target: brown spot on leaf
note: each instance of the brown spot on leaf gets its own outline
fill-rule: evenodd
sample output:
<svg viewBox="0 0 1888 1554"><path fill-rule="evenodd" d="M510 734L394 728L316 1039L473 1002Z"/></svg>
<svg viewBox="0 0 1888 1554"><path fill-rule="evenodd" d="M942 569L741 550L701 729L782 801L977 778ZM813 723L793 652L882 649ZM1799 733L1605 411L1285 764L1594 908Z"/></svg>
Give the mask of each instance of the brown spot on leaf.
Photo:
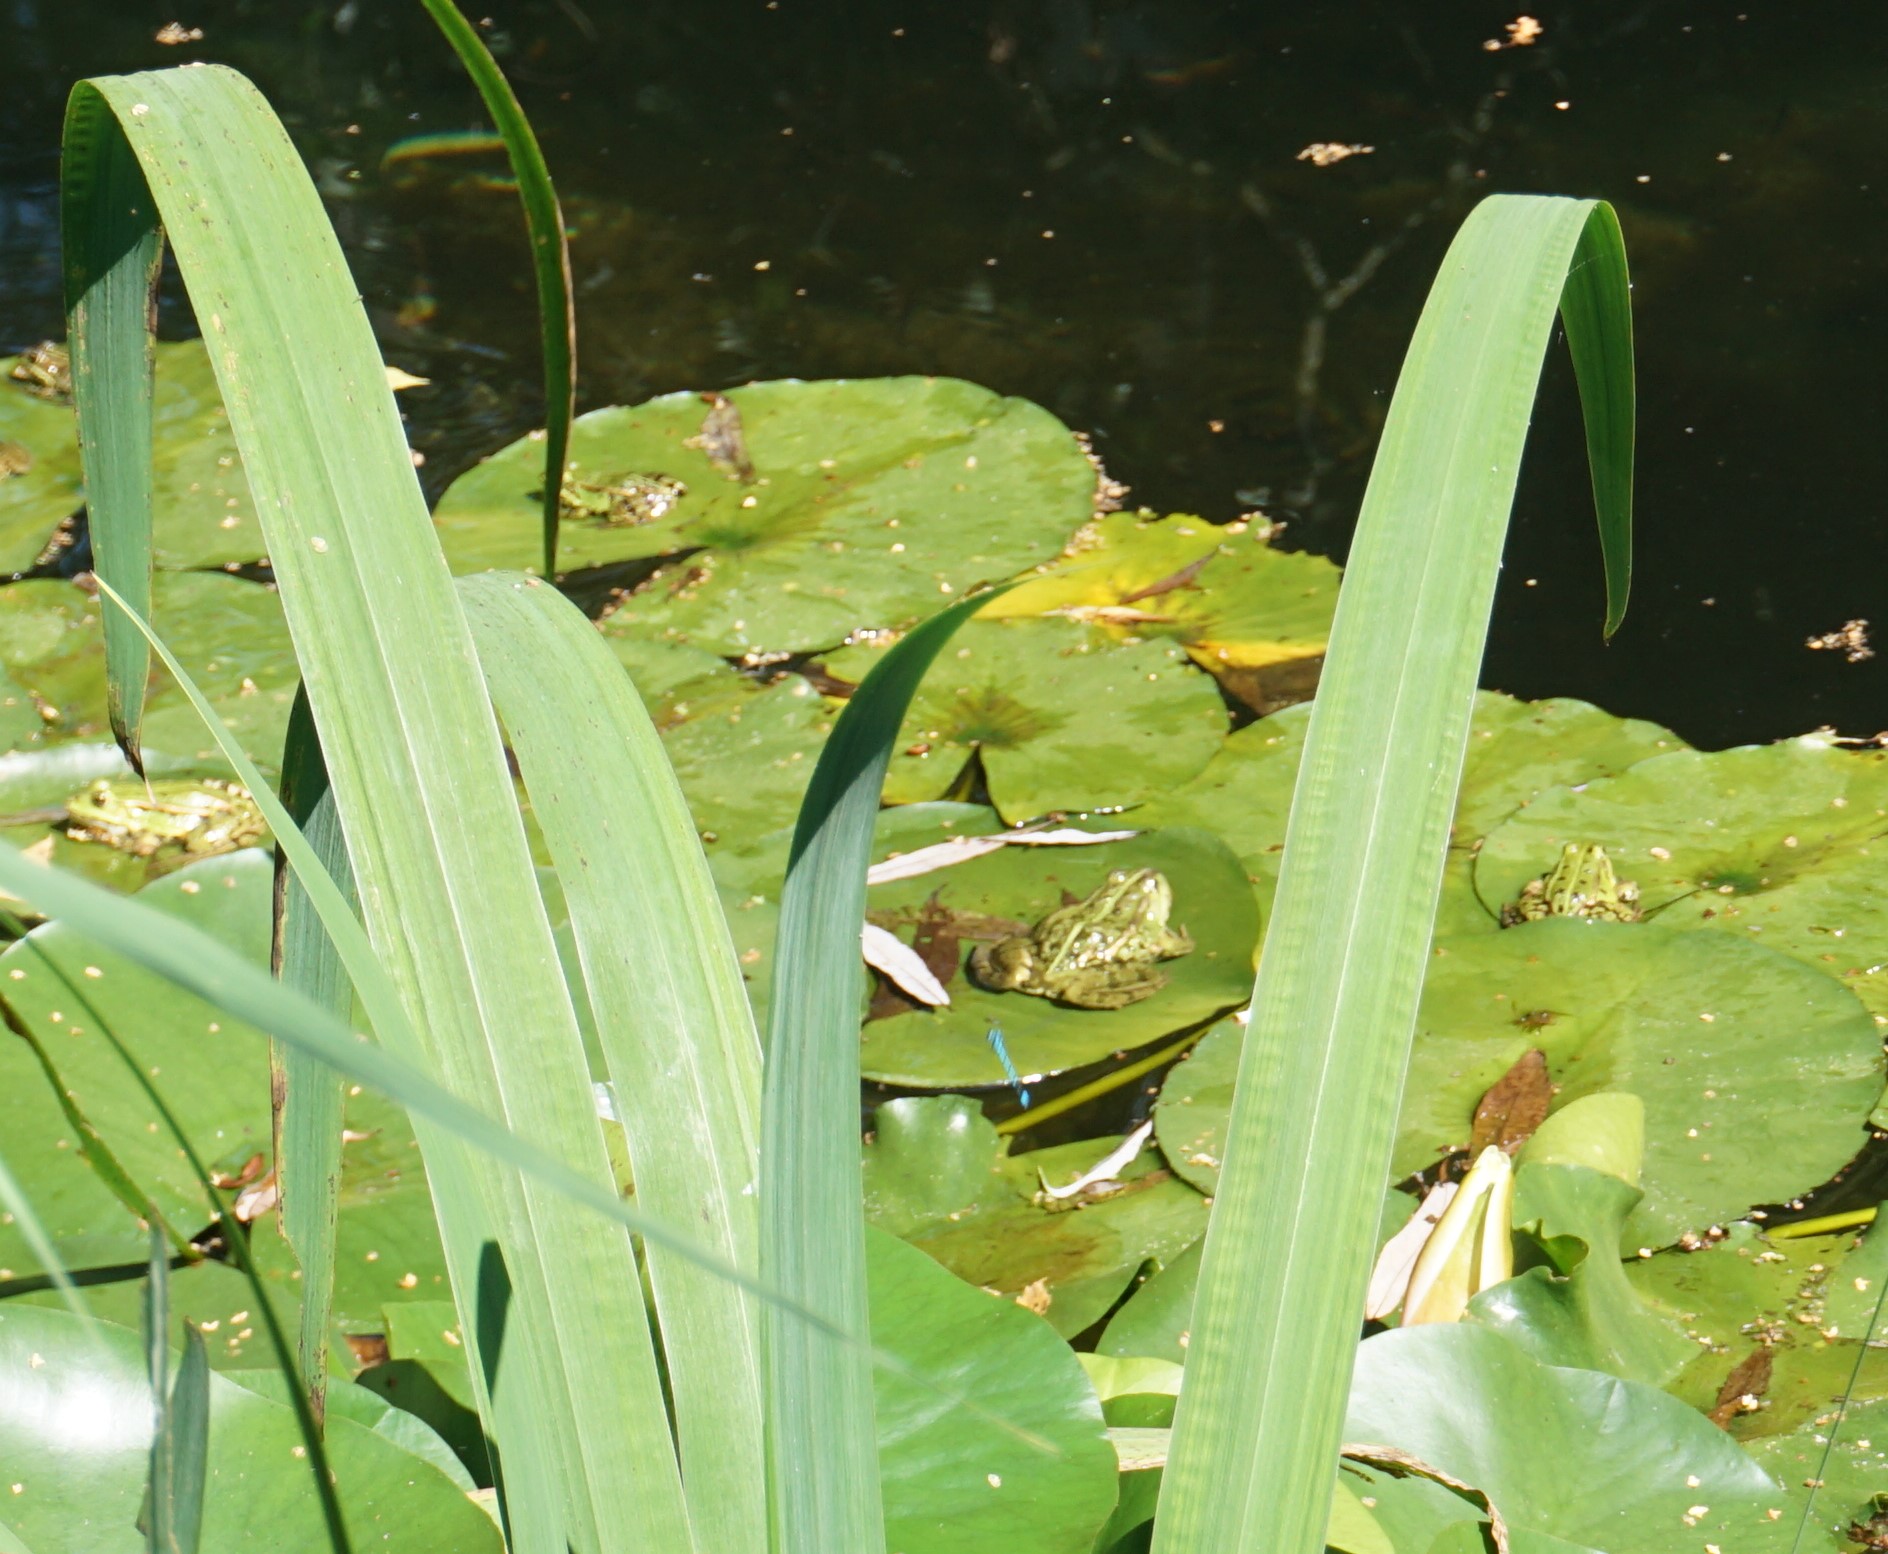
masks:
<svg viewBox="0 0 1888 1554"><path fill-rule="evenodd" d="M1484 1148L1495 1144L1512 1157L1546 1118L1553 1091L1543 1051L1530 1048L1482 1098L1474 1114L1469 1156L1476 1158Z"/></svg>

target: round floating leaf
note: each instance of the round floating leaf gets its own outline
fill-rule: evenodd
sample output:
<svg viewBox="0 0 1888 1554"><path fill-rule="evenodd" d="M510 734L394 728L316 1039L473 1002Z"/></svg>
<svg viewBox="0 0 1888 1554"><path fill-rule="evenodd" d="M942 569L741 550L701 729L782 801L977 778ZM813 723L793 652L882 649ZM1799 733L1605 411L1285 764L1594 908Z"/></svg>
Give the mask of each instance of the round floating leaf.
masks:
<svg viewBox="0 0 1888 1554"><path fill-rule="evenodd" d="M258 561L264 557L264 541L206 351L201 340L158 344L153 412L153 551L159 569L179 570ZM70 406L33 398L7 377L16 358L0 359L0 441L18 442L33 455L33 467L24 475L0 479L0 572L28 568L48 542L56 525L83 503L75 418Z"/></svg>
<svg viewBox="0 0 1888 1554"><path fill-rule="evenodd" d="M1733 1220L1754 1204L1784 1200L1827 1179L1851 1158L1864 1139L1863 1123L1881 1088L1881 1037L1864 1007L1839 984L1772 950L1722 935L1678 932L1656 923L1618 924L1559 918L1438 942L1424 991L1393 1168L1396 1177L1433 1164L1442 1150L1463 1144L1479 1096L1530 1046L1543 1049L1562 1104L1603 1089L1636 1093L1645 1104L1644 1200L1629 1217L1623 1250L1667 1245L1683 1232ZM1518 1017L1535 1011L1551 1013L1549 1023L1522 1029Z"/></svg>
<svg viewBox="0 0 1888 1554"><path fill-rule="evenodd" d="M8 1500L8 1522L31 1547L136 1554L147 1546L136 1525L149 1463L152 1416L144 1353L136 1332L102 1325L95 1340L69 1312L7 1302L0 1314L0 1455L16 1488ZM209 1378L208 1482L200 1546L209 1554L248 1548L324 1554L331 1547L292 1410L214 1373ZM496 1526L440 1468L347 1416L345 1409L330 1414L324 1440L353 1543L360 1548L394 1538L414 1554L496 1554L502 1545Z"/></svg>
<svg viewBox="0 0 1888 1554"><path fill-rule="evenodd" d="M587 414L573 424L569 458L575 480L608 487L628 476L665 476L686 488L664 515L637 525L569 515L560 529L560 558L571 570L660 557L678 558L621 603L618 625L724 654L833 648L861 626L899 627L930 613L953 594L1051 558L1092 509L1095 473L1062 423L1037 406L949 378L902 378L754 383L726 395L739 411L752 481L716 465L698 445L708 407L697 394L680 393ZM454 570L529 569L536 558L542 448L534 436L503 449L458 479L441 500L434 518Z"/></svg>
<svg viewBox="0 0 1888 1554"><path fill-rule="evenodd" d="M1166 637L1184 644L1197 662L1220 677L1229 690L1262 711L1309 697L1326 646L1340 572L1327 558L1272 549L1273 528L1241 522L1217 527L1189 514L1160 517L1144 510L1101 515L1077 533L1064 557L983 612L989 619L1059 613L1136 636ZM1280 700L1288 683L1295 693Z"/></svg>
<svg viewBox="0 0 1888 1554"><path fill-rule="evenodd" d="M0 984L15 1011L40 1040L77 1103L132 1178L175 1226L186 1233L207 1224L209 1211L195 1177L143 1091L100 1029L106 1023L158 1087L210 1168L237 1172L253 1154L271 1149L267 1042L216 1009L55 922L44 925L0 955ZM69 1267L81 1268L137 1262L148 1256L148 1235L84 1160L33 1053L22 1040L0 1033L0 1130L9 1163ZM190 864L144 888L139 900L213 935L262 965L268 959L273 870L267 853L251 850ZM18 1273L41 1271L16 1228L0 1223L0 1266Z"/></svg>
<svg viewBox="0 0 1888 1554"><path fill-rule="evenodd" d="M878 1106L873 1119L873 1144L864 1157L865 1209L872 1223L893 1235L902 1235L962 1210L974 1211L1011 1195L1012 1185L999 1171L1004 1145L977 1103L964 1096L901 1097Z"/></svg>
<svg viewBox="0 0 1888 1554"><path fill-rule="evenodd" d="M1223 704L1211 680L1192 667L1181 647L1166 641L1117 642L1104 630L1064 620L997 621L974 620L960 630L922 683L901 730L885 785L887 803L943 798L973 750L980 752L991 800L1008 821L1020 822L1054 811L1076 811L1136 805L1195 776L1219 748L1227 728ZM878 650L864 645L832 655L827 662L832 672L852 681L864 678Z"/></svg>
<svg viewBox="0 0 1888 1554"><path fill-rule="evenodd" d="M1652 723L1614 717L1582 702L1562 698L1527 703L1496 692L1478 692L1438 924L1438 933L1494 926L1470 890L1467 848L1492 825L1557 785L1592 782L1683 744L1676 736ZM1150 804L1144 816L1153 823L1199 825L1219 832L1243 861L1259 888L1262 906L1268 906L1275 884L1310 706L1285 709L1232 734L1198 776Z"/></svg>
<svg viewBox="0 0 1888 1554"><path fill-rule="evenodd" d="M1148 831L1125 841L1074 847L1008 847L941 872L873 887L868 896L870 915L908 940L928 900L959 938L956 968L942 978L953 1001L947 1008L914 1011L866 1023L862 1036L861 1069L869 1079L930 1089L995 1085L1007 1077L987 1038L991 1026L1000 1026L1016 1067L1028 1080L1093 1063L1208 1019L1249 999L1259 919L1243 869L1217 838L1198 830ZM966 969L975 933L990 938L1039 921L1070 897L1086 898L1114 871L1154 867L1166 876L1175 895L1171 923L1192 933L1194 950L1159 965L1169 982L1150 997L1118 1010L1071 1009L1019 991L990 992L974 984Z"/></svg>
<svg viewBox="0 0 1888 1554"><path fill-rule="evenodd" d="M299 670L274 588L219 572L164 572L153 579L156 627L248 750L269 768L277 765ZM97 600L71 583L44 578L0 587L0 666L46 708L50 720L45 738L107 736L104 655ZM214 743L193 708L176 687L161 683L146 712L146 743L201 762L221 765Z"/></svg>
<svg viewBox="0 0 1888 1554"><path fill-rule="evenodd" d="M26 469L0 475L0 573L29 568L50 539L56 526L84 502L74 413L69 405L34 397L10 377L18 357L0 358L0 443L13 443L19 451L10 458L0 453L0 470L24 461Z"/></svg>
<svg viewBox="0 0 1888 1554"><path fill-rule="evenodd" d="M1176 1173L1207 1194L1216 1193L1225 1137L1243 1041L1244 1025L1230 1018L1215 1026L1168 1074L1154 1109L1157 1136L1162 1150Z"/></svg>
<svg viewBox="0 0 1888 1554"><path fill-rule="evenodd" d="M1490 901L1511 900L1526 882L1550 868L1565 840L1604 845L1622 876L1635 879L1648 908L1671 902L1658 919L1666 926L1702 926L1766 945L1850 983L1874 1012L1888 1015L1888 978L1877 969L1888 957L1888 899L1878 887L1888 852L1881 839L1888 810L1888 752L1843 750L1819 735L1776 744L1711 753L1682 751L1645 762L1610 780L1548 793L1490 834L1480 862L1480 879Z"/></svg>
<svg viewBox="0 0 1888 1554"><path fill-rule="evenodd" d="M874 1160L880 1142L868 1142L865 1153L869 1213L903 1227L900 1234L968 1282L1013 1297L1028 1294L1058 1333L1072 1338L1104 1315L1148 1260L1165 1264L1204 1234L1206 1200L1163 1168L1155 1151L1146 1150L1116 1175L1124 1190L1057 1211L1035 1202L1044 1179L1059 1186L1092 1168L1116 1146L1117 1140L1093 1140L1010 1157L993 1152L987 1163L1002 1184L994 1190L975 1178L974 1129L952 1167L951 1177L969 1197L947 1211L940 1207L945 1191L916 1194L900 1181L905 1162L894 1158L882 1171ZM940 1097L909 1116L914 1138L893 1143L894 1156L928 1132L934 1137L948 1124L950 1103Z"/></svg>
<svg viewBox="0 0 1888 1554"><path fill-rule="evenodd" d="M892 1235L869 1233L867 1268L873 1338L934 1385L975 1399L979 1407L1051 1444L1048 1453L964 1408L942 1408L937 1392L880 1368L873 1373L888 1548L907 1554L978 1554L996 1547L1019 1554L1087 1554L1116 1501L1116 1460L1103 1428L1101 1407L1078 1361L1047 1324L1012 1303L971 1287Z"/></svg>
<svg viewBox="0 0 1888 1554"><path fill-rule="evenodd" d="M1486 1493L1511 1525L1619 1554L1662 1554L1711 1541L1739 1554L1770 1547L1766 1511L1784 1505L1783 1492L1729 1437L1697 1413L1663 1392L1599 1373L1541 1365L1498 1333L1459 1322L1399 1329L1368 1339L1359 1348L1344 1439L1394 1445Z"/></svg>
<svg viewBox="0 0 1888 1554"><path fill-rule="evenodd" d="M1096 1348L1099 1354L1145 1356L1184 1364L1204 1239L1182 1251L1153 1274L1111 1317Z"/></svg>

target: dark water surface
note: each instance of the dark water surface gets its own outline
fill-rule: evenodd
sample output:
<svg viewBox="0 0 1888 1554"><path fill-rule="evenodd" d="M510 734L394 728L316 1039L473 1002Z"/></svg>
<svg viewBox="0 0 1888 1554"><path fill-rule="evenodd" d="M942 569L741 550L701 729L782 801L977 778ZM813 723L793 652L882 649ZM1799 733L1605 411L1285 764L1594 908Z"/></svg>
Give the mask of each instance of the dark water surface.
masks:
<svg viewBox="0 0 1888 1554"><path fill-rule="evenodd" d="M1888 440L1879 431L1888 343L1888 25L1875 1L1543 4L1533 47L1487 50L1516 13L1498 6L1202 4L1199 0L670 0L486 0L479 15L541 134L574 228L585 406L767 377L949 372L1037 400L1086 430L1140 503L1224 520L1257 506L1290 522L1287 544L1342 556L1405 341L1447 237L1476 197L1495 189L1605 196L1619 207L1634 271L1641 391L1638 566L1632 615L1611 647L1600 644L1600 575L1570 371L1555 354L1531 442L1483 681L1524 696L1579 695L1717 747L1831 725L1860 736L1888 727L1887 657L1853 664L1804 640L1871 616L1888 640L1881 544L1888 522ZM476 158L380 164L404 136L484 128L477 99L415 2L330 4L9 0L0 112L0 350L59 334L55 154L62 100L73 78L206 59L237 65L270 96L317 174L391 361L436 381L404 398L432 487L540 419L530 283L515 203ZM1313 141L1374 147L1323 169L1296 158ZM204 30L201 42L165 48L152 35L172 19ZM1369 275L1339 307L1318 302L1361 264ZM165 332L195 332L172 280Z"/></svg>

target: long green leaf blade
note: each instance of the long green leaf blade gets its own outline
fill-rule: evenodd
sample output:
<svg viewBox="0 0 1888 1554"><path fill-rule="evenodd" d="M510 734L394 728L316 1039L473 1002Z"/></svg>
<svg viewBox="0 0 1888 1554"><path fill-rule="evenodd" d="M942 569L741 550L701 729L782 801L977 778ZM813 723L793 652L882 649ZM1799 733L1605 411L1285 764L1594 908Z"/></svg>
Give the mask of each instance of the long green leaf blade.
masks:
<svg viewBox="0 0 1888 1554"><path fill-rule="evenodd" d="M420 494L374 342L321 203L278 121L241 77L215 66L85 82L73 94L69 162L121 134L149 185L200 318L256 503L344 823L369 933L410 1014L426 1058L457 1092L490 1102L516 1131L607 1191L608 1163L571 1004L544 915L534 902L529 856L474 652ZM631 1243L592 1226L558 1194L456 1152L432 1163L456 1295L489 1370L500 1452L524 1451L556 1473L562 1525L534 1514L520 1546L585 1553L647 1542L683 1551L692 1545ZM498 1263L482 1250L495 1226Z"/></svg>
<svg viewBox="0 0 1888 1554"><path fill-rule="evenodd" d="M279 1042L271 1042L273 1144L282 1233L299 1262L301 1304L297 1352L302 1387L318 1427L324 1423L346 1096L341 1078L326 1065ZM354 994L344 963L300 874L290 866L288 849L277 847L271 966L278 978L345 1021L352 1015ZM352 898L352 875L338 813L306 696L298 692L291 712L282 765L281 804L301 826L301 835L343 895Z"/></svg>
<svg viewBox="0 0 1888 1554"><path fill-rule="evenodd" d="M561 207L537 138L510 85L483 40L451 0L421 0L473 80L506 147L525 214L538 297L546 411L544 480L541 500L544 577L554 577L564 464L575 407L575 322L568 240Z"/></svg>
<svg viewBox="0 0 1888 1554"><path fill-rule="evenodd" d="M706 1247L737 1266L754 1267L759 1245L755 1183L761 1067L759 1041L733 947L692 821L658 734L623 668L585 617L546 582L517 574L488 573L458 580L484 670L562 884L620 1120L625 1125L639 1206L670 1223L692 1225ZM652 1247L647 1260L662 1331L691 1520L703 1547L734 1554L764 1550L766 1534L757 1315L746 1293L661 1247Z"/></svg>
<svg viewBox="0 0 1888 1554"><path fill-rule="evenodd" d="M1497 196L1473 211L1447 254L1410 346L1365 497L1301 767L1193 1315L1187 1374L1155 1529L1156 1554L1311 1554L1321 1547L1360 1315L1500 554L1540 368L1570 269L1577 275L1571 333L1586 331L1574 358L1588 412L1600 523L1608 545L1610 615L1624 608L1630 480L1630 349L1622 255L1609 209L1592 202Z"/></svg>
<svg viewBox="0 0 1888 1554"><path fill-rule="evenodd" d="M62 196L62 247L74 397L82 428L81 451L92 542L98 567L113 577L135 610L148 616L151 600L153 323L162 241L154 202L125 138L90 114L68 118ZM118 667L106 687L110 727L134 770L143 771L139 738L149 665L148 648L118 610L102 611L108 658Z"/></svg>
<svg viewBox="0 0 1888 1554"><path fill-rule="evenodd" d="M860 947L870 847L885 774L903 716L928 665L959 625L994 596L988 592L966 598L918 626L890 649L854 694L824 747L801 807L782 897L768 1025L761 1160L762 1278L845 1333L868 1332L862 1193L857 1142ZM774 1554L882 1554L884 1537L869 1359L859 1350L771 1308L763 1313L769 1512Z"/></svg>

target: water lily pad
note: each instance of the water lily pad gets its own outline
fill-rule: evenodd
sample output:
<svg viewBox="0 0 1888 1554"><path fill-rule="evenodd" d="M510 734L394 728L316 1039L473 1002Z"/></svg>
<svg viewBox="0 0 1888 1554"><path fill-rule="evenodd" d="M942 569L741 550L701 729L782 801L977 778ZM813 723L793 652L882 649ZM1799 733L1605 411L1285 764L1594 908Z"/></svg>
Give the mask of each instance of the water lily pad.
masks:
<svg viewBox="0 0 1888 1554"><path fill-rule="evenodd" d="M942 1408L936 1392L880 1368L874 1382L888 1548L907 1554L977 1554L998 1547L1020 1554L1088 1554L1116 1499L1116 1457L1104 1434L1101 1408L1080 1364L1047 1324L1012 1303L973 1288L894 1236L872 1230L866 1246L873 1339L939 1387L958 1390L1001 1419L1051 1444L1049 1453L967 1410Z"/></svg>
<svg viewBox="0 0 1888 1554"><path fill-rule="evenodd" d="M639 525L572 517L561 526L560 565L573 570L638 559L682 556L622 602L616 613L623 626L733 656L753 650L798 651L837 646L860 626L903 627L963 590L1051 558L1092 509L1096 475L1065 427L1041 408L952 378L904 378L767 382L731 390L756 478L744 482L694 446L708 408L697 394L680 393L584 415L574 425L569 458L577 479L608 484L627 474L665 475L687 488L666 515ZM442 498L434 518L454 570L532 567L537 561L542 444L533 436L502 450L459 478Z"/></svg>
<svg viewBox="0 0 1888 1554"><path fill-rule="evenodd" d="M1203 1238L1175 1255L1141 1285L1110 1319L1097 1345L1098 1355L1145 1356L1183 1364L1186 1357L1192 1310L1204 1244Z"/></svg>
<svg viewBox="0 0 1888 1554"><path fill-rule="evenodd" d="M1058 1213L1035 1203L1043 1178L1059 1185L1098 1163L1119 1141L1098 1139L1010 1157L1000 1153L988 1128L970 1120L974 1104L958 1096L901 1099L884 1166L875 1159L881 1143L869 1142L864 1153L869 1213L970 1283L1013 1297L1027 1294L1058 1333L1071 1338L1105 1314L1144 1263L1167 1263L1204 1232L1206 1200L1166 1171L1155 1150L1145 1150L1117 1175L1125 1190ZM913 1163L927 1147L946 1164L935 1183L927 1183L913 1173ZM955 1195L963 1200L947 1210L940 1206ZM985 1171L1000 1179L994 1188L985 1180Z"/></svg>
<svg viewBox="0 0 1888 1554"><path fill-rule="evenodd" d="M973 751L980 753L991 800L1008 821L1020 822L1054 811L1092 810L1136 805L1196 775L1218 749L1228 727L1222 702L1210 679L1192 667L1180 646L1162 641L1119 642L1099 628L1057 620L973 621L960 630L925 678L901 729L885 785L886 802L901 803L944 797ZM863 644L828 657L830 671L848 680L862 680L880 650Z"/></svg>
<svg viewBox="0 0 1888 1554"><path fill-rule="evenodd" d="M135 1330L101 1325L96 1342L70 1312L8 1302L0 1310L0 1454L17 1489L8 1498L8 1521L32 1547L135 1554L147 1545L135 1526L148 1470L152 1415L142 1344ZM209 1482L225 1491L206 1494L201 1546L206 1552L256 1548L313 1554L331 1547L313 1481L300 1457L301 1437L291 1409L216 1374L210 1375ZM495 1524L442 1469L340 1411L330 1415L324 1438L352 1541L359 1547L384 1541L398 1528L401 1548L420 1554L496 1554L502 1544Z"/></svg>
<svg viewBox="0 0 1888 1554"><path fill-rule="evenodd" d="M1840 985L1775 952L1727 937L1672 931L1656 923L1612 924L1556 919L1438 942L1421 1004L1392 1171L1393 1179L1433 1165L1442 1152L1466 1145L1477 1100L1530 1046L1543 1049L1562 1104L1600 1090L1625 1090L1641 1096L1646 1108L1645 1199L1628 1217L1622 1251L1664 1246L1683 1233L1736 1219L1754 1204L1784 1200L1827 1179L1856 1152L1881 1081L1880 1037L1865 1008ZM1162 1146L1177 1170L1210 1191L1223 1143L1240 1034L1231 1025L1215 1031L1171 1077L1157 1113ZM1534 1011L1552 1015L1549 1023L1523 1028L1517 1021Z"/></svg>
<svg viewBox="0 0 1888 1554"><path fill-rule="evenodd" d="M179 570L259 561L267 551L206 351L201 340L158 344L153 412L154 559L159 569ZM33 398L7 378L14 358L0 359L0 439L20 443L33 455L33 467L23 476L0 478L0 571L19 571L31 565L59 522L83 503L75 418L70 406Z"/></svg>
<svg viewBox="0 0 1888 1554"><path fill-rule="evenodd" d="M1546 794L1490 834L1480 862L1480 881L1490 900L1507 899L1551 864L1564 840L1604 845L1622 876L1635 879L1648 908L1671 902L1658 919L1666 926L1704 927L1768 946L1850 984L1875 1013L1888 1015L1888 980L1877 969L1888 957L1888 900L1877 886L1888 852L1881 840L1888 808L1888 752L1843 750L1817 735L1773 745L1710 753L1682 751L1645 762L1610 780Z"/></svg>
<svg viewBox="0 0 1888 1554"><path fill-rule="evenodd" d="M1738 1218L1750 1205L1786 1199L1827 1179L1855 1153L1881 1080L1880 1037L1865 1008L1838 983L1762 946L1726 936L1670 930L1657 923L1615 924L1560 918L1438 942L1423 995L1393 1169L1397 1176L1433 1164L1441 1150L1463 1144L1479 1096L1530 1046L1543 1049L1562 1104L1598 1090L1623 1090L1640 1096L1646 1113L1645 1199L1628 1218L1624 1251L1667 1245L1682 1233ZM1533 1011L1551 1012L1550 1022L1523 1029L1518 1018Z"/></svg>
<svg viewBox="0 0 1888 1554"><path fill-rule="evenodd" d="M942 978L953 1002L945 1009L909 1012L866 1023L862 1036L861 1069L870 1078L901 1085L942 1088L999 1084L1007 1077L987 1038L991 1025L1001 1026L1015 1066L1028 1079L1084 1066L1208 1019L1248 1000L1259 924L1243 869L1218 839L1201 831L1169 830L1091 846L1042 848L1009 847L942 872L874 887L867 896L871 915L907 940L926 902L933 898L961 930L956 969ZM1189 954L1160 963L1169 982L1150 997L1117 1010L1070 1009L1018 991L991 992L974 984L966 970L975 931L994 938L1007 924L1034 924L1070 897L1085 898L1114 870L1157 869L1166 876L1175 895L1171 923L1188 928L1196 945Z"/></svg>
<svg viewBox="0 0 1888 1554"><path fill-rule="evenodd" d="M195 1179L143 1092L100 1031L101 1018L125 1042L165 1096L211 1169L238 1170L253 1154L270 1150L267 1044L262 1037L219 1011L57 923L42 926L0 955L0 983L14 1009L41 1040L72 1093L120 1161L172 1222L187 1233L207 1223L209 1213ZM137 1262L148 1256L148 1236L77 1153L75 1140L29 1047L12 1036L0 1036L0 1130L9 1163L69 1267L83 1268ZM259 964L267 965L273 868L267 854L253 850L188 865L140 891L140 901L212 934ZM0 1224L0 1266L20 1275L42 1271L15 1227Z"/></svg>
<svg viewBox="0 0 1888 1554"><path fill-rule="evenodd" d="M1344 1439L1395 1445L1485 1492L1513 1526L1619 1554L1661 1554L1714 1542L1730 1554L1748 1554L1771 1547L1767 1511L1785 1504L1781 1488L1715 1425L1664 1392L1596 1372L1542 1365L1497 1333L1464 1322L1399 1329L1366 1340L1359 1348Z"/></svg>
<svg viewBox="0 0 1888 1554"><path fill-rule="evenodd" d="M1264 711L1281 704L1263 690L1269 680L1276 691L1288 666L1303 666L1296 680L1307 698L1323 656L1335 605L1340 570L1326 558L1273 549L1271 527L1243 522L1218 527L1186 513L1162 518L1144 510L1101 515L1079 531L1062 558L983 612L988 619L1059 613L1133 636L1170 638L1183 644L1200 665L1219 676L1232 692Z"/></svg>
<svg viewBox="0 0 1888 1554"><path fill-rule="evenodd" d="M1470 888L1467 848L1494 824L1558 785L1591 782L1683 745L1676 736L1652 723L1616 717L1571 698L1528 702L1484 690L1477 697L1452 839L1453 845L1438 918L1439 934L1494 927ZM1199 825L1219 832L1241 858L1258 887L1262 906L1269 906L1281 860L1290 805L1311 707L1288 708L1232 734L1198 776L1148 805L1142 816L1148 823Z"/></svg>
<svg viewBox="0 0 1888 1554"><path fill-rule="evenodd" d="M298 672L279 599L272 587L218 572L165 572L154 578L154 625L247 749L268 767L277 766ZM97 600L71 583L46 578L0 587L0 666L43 708L47 726L35 744L61 739L107 736L104 655ZM185 697L160 670L145 722L145 739L156 748L202 762L220 761L213 741Z"/></svg>

